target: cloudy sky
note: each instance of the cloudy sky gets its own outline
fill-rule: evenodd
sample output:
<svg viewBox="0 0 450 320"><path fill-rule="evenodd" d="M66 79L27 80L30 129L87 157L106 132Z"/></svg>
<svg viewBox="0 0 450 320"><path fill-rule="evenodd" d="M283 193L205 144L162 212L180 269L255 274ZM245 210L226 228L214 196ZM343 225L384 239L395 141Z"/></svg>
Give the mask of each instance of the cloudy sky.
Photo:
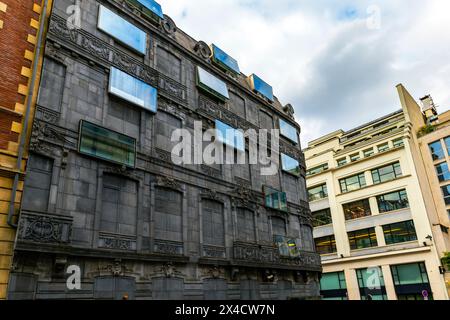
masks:
<svg viewBox="0 0 450 320"><path fill-rule="evenodd" d="M401 109L395 86L402 82L416 99L430 92L441 113L450 107L450 0L409 0L385 1L345 0L339 1L321 0L159 0L165 13L172 17L178 26L196 39L216 44L239 61L241 71L247 74L255 73L273 86L275 94L283 104L292 103L296 112L296 117L302 127L302 145L306 146L306 142L338 129L347 130L380 116Z"/></svg>

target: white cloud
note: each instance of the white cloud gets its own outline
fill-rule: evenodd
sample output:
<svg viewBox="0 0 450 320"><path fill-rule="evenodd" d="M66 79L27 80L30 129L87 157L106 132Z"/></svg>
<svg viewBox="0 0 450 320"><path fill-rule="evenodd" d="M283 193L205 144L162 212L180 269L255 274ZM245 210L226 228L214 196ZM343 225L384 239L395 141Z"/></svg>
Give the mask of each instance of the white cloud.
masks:
<svg viewBox="0 0 450 320"><path fill-rule="evenodd" d="M400 108L395 85L402 82L417 99L430 92L437 104L441 105L440 112L447 110L450 105L450 92L448 84L450 77L450 21L448 17L450 2L437 0L421 1L417 0L379 1L357 0L332 1L280 0L160 0L163 10L172 17L178 26L196 39L215 43L238 60L242 71L247 74L255 72L274 87L275 94L284 103L290 102L296 108L296 116L302 127L302 143L341 128L347 130L364 122L394 111ZM379 6L381 14L381 29L371 31L366 25L368 5Z"/></svg>

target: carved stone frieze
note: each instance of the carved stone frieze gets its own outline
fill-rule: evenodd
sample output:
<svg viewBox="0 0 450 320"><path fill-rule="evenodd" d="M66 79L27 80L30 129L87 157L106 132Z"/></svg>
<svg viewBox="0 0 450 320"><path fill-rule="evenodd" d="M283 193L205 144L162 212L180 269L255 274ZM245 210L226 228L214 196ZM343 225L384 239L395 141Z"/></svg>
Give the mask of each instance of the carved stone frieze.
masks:
<svg viewBox="0 0 450 320"><path fill-rule="evenodd" d="M195 44L194 49L194 51L202 58L208 61L209 63L212 52L209 46L203 41L199 41Z"/></svg>
<svg viewBox="0 0 450 320"><path fill-rule="evenodd" d="M126 237L119 235L100 233L98 243L99 248L104 248L118 250L123 250L132 251L136 250L136 238L134 237Z"/></svg>
<svg viewBox="0 0 450 320"><path fill-rule="evenodd" d="M172 177L164 176L157 176L156 179L156 185L160 187L168 188L176 190L181 192L183 191L183 187L181 183L173 178Z"/></svg>
<svg viewBox="0 0 450 320"><path fill-rule="evenodd" d="M28 241L45 243L66 244L70 243L70 240L72 228L72 217L63 216L46 214L34 212L25 211L20 215L18 237L19 241Z"/></svg>
<svg viewBox="0 0 450 320"><path fill-rule="evenodd" d="M258 246L258 245L235 242L233 250L234 260L238 261L242 261L245 263L259 263L282 268L286 266L297 267L313 270L320 270L321 264L320 256L316 253L302 252L301 251L297 257L281 257L278 250L276 247L264 246Z"/></svg>
<svg viewBox="0 0 450 320"><path fill-rule="evenodd" d="M160 240L154 240L154 251L155 253L159 253L171 255L182 255L183 253L183 243L179 242Z"/></svg>
<svg viewBox="0 0 450 320"><path fill-rule="evenodd" d="M165 15L164 14L164 19L162 19L160 23L162 30L168 34L169 35L173 35L177 30L176 24L175 23L169 16Z"/></svg>
<svg viewBox="0 0 450 320"><path fill-rule="evenodd" d="M203 256L209 258L223 259L226 258L226 252L224 247L219 247L213 246L203 245Z"/></svg>

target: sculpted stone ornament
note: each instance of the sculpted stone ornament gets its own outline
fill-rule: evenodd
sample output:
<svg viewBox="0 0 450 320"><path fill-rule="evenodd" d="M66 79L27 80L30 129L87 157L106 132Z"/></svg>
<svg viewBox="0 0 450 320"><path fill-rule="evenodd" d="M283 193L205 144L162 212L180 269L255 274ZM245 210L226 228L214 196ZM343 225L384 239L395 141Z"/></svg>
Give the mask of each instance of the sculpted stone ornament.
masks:
<svg viewBox="0 0 450 320"><path fill-rule="evenodd" d="M161 267L161 271L164 273L167 278L170 278L174 276L176 271L174 265L170 262L168 262Z"/></svg>
<svg viewBox="0 0 450 320"><path fill-rule="evenodd" d="M180 183L178 181L171 177L163 176L157 176L156 179L156 183L159 187L160 186L168 188L180 191L182 191L182 187Z"/></svg>
<svg viewBox="0 0 450 320"><path fill-rule="evenodd" d="M203 41L198 41L196 45L194 47L194 51L202 58L209 61L212 54L212 52L209 46Z"/></svg>
<svg viewBox="0 0 450 320"><path fill-rule="evenodd" d="M287 114L290 118L294 119L294 115L295 111L292 105L290 104L286 104L288 105L285 105L283 109Z"/></svg>
<svg viewBox="0 0 450 320"><path fill-rule="evenodd" d="M175 23L169 16L165 15L164 14L164 19L161 20L161 26L162 28L167 34L172 35L177 31L177 28Z"/></svg>

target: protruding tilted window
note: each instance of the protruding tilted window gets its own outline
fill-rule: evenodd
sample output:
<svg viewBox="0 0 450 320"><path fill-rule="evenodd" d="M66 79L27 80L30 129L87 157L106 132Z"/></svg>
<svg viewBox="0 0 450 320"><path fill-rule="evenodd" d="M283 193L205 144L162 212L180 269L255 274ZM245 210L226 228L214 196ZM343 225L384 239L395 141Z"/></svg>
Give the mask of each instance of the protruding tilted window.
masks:
<svg viewBox="0 0 450 320"><path fill-rule="evenodd" d="M252 90L262 95L272 102L274 101L273 90L271 86L265 82L260 78L254 74L252 74L249 78L250 83Z"/></svg>
<svg viewBox="0 0 450 320"><path fill-rule="evenodd" d="M197 85L203 90L213 95L221 100L229 99L229 95L227 85L222 81L202 68L197 66Z"/></svg>
<svg viewBox="0 0 450 320"><path fill-rule="evenodd" d="M290 173L297 176L300 174L300 168L299 161L287 155L282 153L281 155L282 169L282 170Z"/></svg>
<svg viewBox="0 0 450 320"><path fill-rule="evenodd" d="M146 50L146 41L147 37L146 33L134 25L124 19L112 11L101 5L100 6L98 20L98 28L103 31L115 38L122 43L127 46L137 51L142 54L145 54Z"/></svg>
<svg viewBox="0 0 450 320"><path fill-rule="evenodd" d="M135 167L136 151L136 140L133 138L105 128L96 125L86 121L82 120L80 121L79 144L79 152L91 156L119 164L134 168Z"/></svg>
<svg viewBox="0 0 450 320"><path fill-rule="evenodd" d="M269 187L264 185L263 190L263 191L265 199L265 205L266 207L274 209L283 211L287 211L288 210L287 206L287 202L286 193Z"/></svg>
<svg viewBox="0 0 450 320"><path fill-rule="evenodd" d="M160 4L155 1L151 0L135 0L147 9L151 11L152 13L156 15L160 18L162 19L164 18L162 9Z"/></svg>
<svg viewBox="0 0 450 320"><path fill-rule="evenodd" d="M298 142L298 133L296 128L292 125L282 119L279 119L280 134L293 142L297 144Z"/></svg>
<svg viewBox="0 0 450 320"><path fill-rule="evenodd" d="M218 47L212 43L211 48L213 53L212 58L213 62L219 66L236 74L240 74L240 71L239 66L237 60L236 60L230 56Z"/></svg>
<svg viewBox="0 0 450 320"><path fill-rule="evenodd" d="M216 131L216 137L219 142L223 143L232 147L238 150L243 151L245 150L245 142L243 132L236 129L218 120L215 121Z"/></svg>
<svg viewBox="0 0 450 320"><path fill-rule="evenodd" d="M152 112L157 112L157 89L138 79L116 68L112 67L110 72L109 91L110 93L115 95L141 107Z"/></svg>

